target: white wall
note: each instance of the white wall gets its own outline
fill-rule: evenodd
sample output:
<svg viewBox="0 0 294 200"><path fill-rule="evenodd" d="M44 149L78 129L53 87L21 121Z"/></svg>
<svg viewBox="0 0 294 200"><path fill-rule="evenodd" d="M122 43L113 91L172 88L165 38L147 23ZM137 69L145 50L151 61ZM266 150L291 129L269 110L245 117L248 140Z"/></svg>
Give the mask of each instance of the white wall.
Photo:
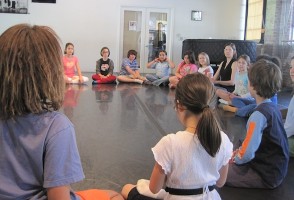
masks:
<svg viewBox="0 0 294 200"><path fill-rule="evenodd" d="M243 39L244 32L245 10L245 0L181 0L150 0L146 1L130 0L57 0L57 4L52 4L33 3L29 0L29 15L19 14L10 14L0 13L0 34L9 27L19 23L27 23L41 25L47 25L53 28L57 33L61 39L63 47L66 42L72 42L75 46L75 54L80 60L82 71L95 72L95 62L100 56L99 52L102 46L109 46L111 53L110 57L115 61L115 71L119 71L120 66L119 59L119 50L120 10L121 6L147 7L158 8L170 8L174 14L173 18L172 53L171 57L176 64L181 61L182 40L187 39L206 39L210 38L217 39ZM191 21L191 10L197 10L202 11L202 21Z"/></svg>

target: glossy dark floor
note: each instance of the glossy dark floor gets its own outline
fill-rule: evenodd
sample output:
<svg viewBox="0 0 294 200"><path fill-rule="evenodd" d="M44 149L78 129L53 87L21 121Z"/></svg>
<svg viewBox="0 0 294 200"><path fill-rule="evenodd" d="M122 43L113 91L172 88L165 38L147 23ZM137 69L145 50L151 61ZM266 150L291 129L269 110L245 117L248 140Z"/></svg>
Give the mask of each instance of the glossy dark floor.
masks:
<svg viewBox="0 0 294 200"><path fill-rule="evenodd" d="M76 132L77 141L86 179L82 182L72 185L75 190L94 188L99 188L110 189L120 191L122 186L127 183L134 183L141 178L149 179L154 163L153 155L150 149L160 140L160 138L168 133L175 132L182 129L181 125L178 121L173 107L174 91L166 87L162 87L148 86L136 84L115 84L93 85L89 82L88 85L68 85L65 97L64 106L62 110L74 124ZM278 199L289 200L294 198L294 161L290 160L288 175L282 186L274 190L247 189L243 189L224 187L218 190L224 200L236 199L241 200L250 199L257 200L261 199L278 200ZM227 112L217 109L224 130L228 135L232 142L237 146L240 138L244 137L245 131L245 119L233 116L233 113ZM289 103L291 90L279 94L279 103L287 106Z"/></svg>

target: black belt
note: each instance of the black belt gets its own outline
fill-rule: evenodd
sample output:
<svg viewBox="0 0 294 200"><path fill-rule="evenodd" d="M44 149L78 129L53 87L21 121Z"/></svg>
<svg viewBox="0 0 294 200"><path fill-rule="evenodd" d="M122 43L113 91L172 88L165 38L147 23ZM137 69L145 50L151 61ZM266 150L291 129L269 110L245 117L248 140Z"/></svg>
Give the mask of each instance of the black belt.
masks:
<svg viewBox="0 0 294 200"><path fill-rule="evenodd" d="M167 192L170 194L175 195L196 195L203 194L203 188L195 189L178 189L166 187L165 190ZM211 191L215 189L215 185L211 185L213 186L208 186L209 191Z"/></svg>

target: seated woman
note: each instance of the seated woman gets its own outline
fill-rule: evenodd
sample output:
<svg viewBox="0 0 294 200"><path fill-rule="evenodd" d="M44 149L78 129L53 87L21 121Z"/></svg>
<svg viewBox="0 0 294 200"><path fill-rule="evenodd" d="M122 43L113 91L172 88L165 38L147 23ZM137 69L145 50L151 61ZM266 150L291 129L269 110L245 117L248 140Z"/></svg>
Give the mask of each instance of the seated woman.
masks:
<svg viewBox="0 0 294 200"><path fill-rule="evenodd" d="M235 75L237 68L237 61L236 63L237 53L235 44L231 43L230 44L226 44L225 47L224 51L225 59L223 62L221 62L219 67L215 74L211 79L215 86L219 89L225 90L229 92L233 92L235 88L234 85L235 85L234 78L235 80Z"/></svg>

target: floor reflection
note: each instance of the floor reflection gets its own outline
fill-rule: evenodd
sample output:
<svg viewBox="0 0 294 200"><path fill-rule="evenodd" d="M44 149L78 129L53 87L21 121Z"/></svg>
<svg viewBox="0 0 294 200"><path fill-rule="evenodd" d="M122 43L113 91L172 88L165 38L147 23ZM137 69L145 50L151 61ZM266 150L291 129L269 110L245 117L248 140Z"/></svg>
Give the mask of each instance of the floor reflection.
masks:
<svg viewBox="0 0 294 200"><path fill-rule="evenodd" d="M84 91L88 89L88 86L84 84L66 84L66 88L64 98L63 107L63 111L66 116L67 116L71 121L74 115L74 108L77 107L78 103L78 100L82 91Z"/></svg>
<svg viewBox="0 0 294 200"><path fill-rule="evenodd" d="M137 93L142 86L143 85L135 84L118 84L117 86L117 90L120 95L121 99L120 105L121 109L120 116L120 123L122 127L127 128L124 126L130 126L130 128L136 127L138 124L137 125L138 119L138 108L139 106L137 101L136 103Z"/></svg>
<svg viewBox="0 0 294 200"><path fill-rule="evenodd" d="M165 110L169 103L168 100L168 90L164 90L158 87L150 87L145 90L146 96L145 102L148 107L154 116L158 118L156 119L162 119L162 115L164 114Z"/></svg>
<svg viewBox="0 0 294 200"><path fill-rule="evenodd" d="M109 104L112 102L113 98L113 93L116 88L116 85L110 84L95 84L97 85L92 85L92 91L95 91L96 102L99 104L99 108L102 114L107 114L107 113L109 109Z"/></svg>
<svg viewBox="0 0 294 200"><path fill-rule="evenodd" d="M174 133L183 128L177 118L174 108L174 104L175 90L171 90L167 87L159 87L135 84L118 84L79 85L71 85L66 86L65 98L62 110L70 119L74 125L76 132L77 142L86 178L84 181L73 185L74 190L79 190L89 188L102 188L120 191L121 187L126 183L135 183L138 179L143 178L148 179L152 171L154 160L151 149L163 136L169 133ZM224 131L229 137L236 147L245 134L245 129L246 119L237 117L232 113L223 111L219 108L215 110L218 114ZM269 191L264 191L256 190L248 192L248 190L238 190L226 187L220 190L223 199L255 199L262 199L263 193L269 194ZM280 199L289 199L293 191L294 164L293 161L289 168L289 174L285 182L279 190L284 192ZM282 97L288 105L291 96L290 93ZM277 199L276 191L272 199ZM238 192L243 194L242 198Z"/></svg>

